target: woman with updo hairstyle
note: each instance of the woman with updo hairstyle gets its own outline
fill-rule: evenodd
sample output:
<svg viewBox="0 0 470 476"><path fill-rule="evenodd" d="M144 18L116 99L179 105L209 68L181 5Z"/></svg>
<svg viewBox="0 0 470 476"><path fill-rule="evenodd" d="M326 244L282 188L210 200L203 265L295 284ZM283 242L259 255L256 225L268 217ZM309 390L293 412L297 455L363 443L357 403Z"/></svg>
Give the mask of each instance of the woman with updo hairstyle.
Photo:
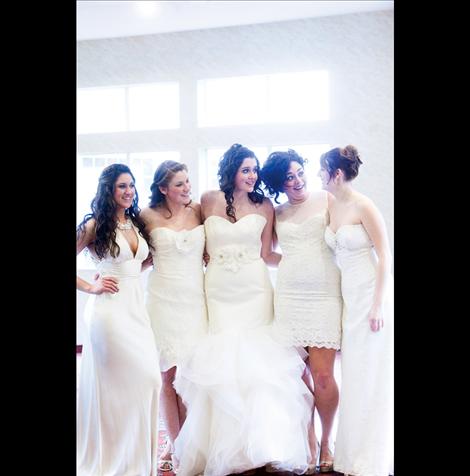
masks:
<svg viewBox="0 0 470 476"><path fill-rule="evenodd" d="M210 257L205 274L205 288L208 313L209 334L195 349L193 355L179 367L174 384L187 406L187 417L175 443L176 454L179 461L179 474L186 476L201 474L208 476L219 476L237 473L253 474L256 468L267 466L272 471L291 471L301 475L307 470L310 454L307 438L313 397L302 380L305 364L296 349L283 346L273 339L271 332L273 313L273 291L268 270L263 258L272 253L273 206L260 190L259 161L251 150L239 144L234 144L225 153L219 163L218 171L220 190L207 191L200 198L206 236L206 248Z"/></svg>
<svg viewBox="0 0 470 476"><path fill-rule="evenodd" d="M158 442L159 399L161 386L161 379L158 364L158 355L148 314L145 307L143 287L141 281L141 272L149 254L145 226L139 214L138 197L133 174L127 165L113 164L104 168L99 178L97 192L91 203L91 213L87 214L77 228L77 254L86 248L93 257L98 272L92 284L77 276L77 290L91 294L85 308L84 319L87 330L83 344L77 407L77 476L104 475L145 475L156 474Z"/></svg>
<svg viewBox="0 0 470 476"><path fill-rule="evenodd" d="M146 299L147 310L150 316L156 344L159 351L159 362L163 383L161 395L161 405L162 415L168 437L167 444L160 457L158 467L159 471L177 471L177 462L174 456L174 442L185 419L186 410L180 396L176 393L173 383L178 366L207 332L207 318L204 289L203 255L205 243L205 234L201 219L201 206L191 200L191 185L186 164L167 159L159 165L155 172L153 181L150 188L151 192L149 207L143 209L141 215L146 225L153 248L153 269L148 276Z"/></svg>
<svg viewBox="0 0 470 476"><path fill-rule="evenodd" d="M322 427L320 446L315 434L313 409L309 431L309 443L312 456L308 472L331 472L333 468L333 458L331 434L338 403L338 387L334 377L335 352L340 349L342 304L339 271L334 261L334 255L325 242L324 235L333 196L326 191L309 191L304 168L306 160L293 150L287 151L274 151L268 157L261 172L261 177L267 190L277 204L280 193L286 193L287 201L275 208L275 234L283 254L271 254L269 264L279 266L274 295L274 328L277 339L285 345L303 348L307 351L308 367L313 378L313 389L309 374L304 374L304 379L314 395L315 406L319 414Z"/></svg>
<svg viewBox="0 0 470 476"><path fill-rule="evenodd" d="M341 347L341 389L334 469L339 472L361 476L387 476L394 473L393 456L393 443L394 439L393 416L394 377L393 372L393 345L394 323L393 281L391 270L392 258L384 219L372 200L354 189L352 183L357 176L362 162L355 146L349 145L343 148L337 147L323 154L320 159L321 167L319 174L323 187L336 197L330 210L330 222L325 231L325 239L336 255L336 261L341 273L341 286L345 307Z"/></svg>

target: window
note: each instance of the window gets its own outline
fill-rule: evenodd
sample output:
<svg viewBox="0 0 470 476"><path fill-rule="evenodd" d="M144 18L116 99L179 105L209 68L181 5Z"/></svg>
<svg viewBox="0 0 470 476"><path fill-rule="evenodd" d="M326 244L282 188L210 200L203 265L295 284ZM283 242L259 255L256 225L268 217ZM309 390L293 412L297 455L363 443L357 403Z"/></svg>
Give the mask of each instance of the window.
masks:
<svg viewBox="0 0 470 476"><path fill-rule="evenodd" d="M179 84L174 82L159 83L130 86L128 89L129 113L129 131L145 130L174 129L180 127L179 110Z"/></svg>
<svg viewBox="0 0 470 476"><path fill-rule="evenodd" d="M329 120L329 77L327 71L307 71L309 72L286 73L199 80L197 89L198 99L198 125L202 127L270 123L289 123Z"/></svg>
<svg viewBox="0 0 470 476"><path fill-rule="evenodd" d="M77 130L78 134L103 133L124 131L127 129L126 118L126 106L125 89L121 87L108 87L106 88L94 88L78 89L77 94Z"/></svg>
<svg viewBox="0 0 470 476"><path fill-rule="evenodd" d="M89 88L79 88L77 94L77 130L78 134L120 132L144 130L176 129L180 127L179 110L179 82L161 82L148 84L125 86Z"/></svg>

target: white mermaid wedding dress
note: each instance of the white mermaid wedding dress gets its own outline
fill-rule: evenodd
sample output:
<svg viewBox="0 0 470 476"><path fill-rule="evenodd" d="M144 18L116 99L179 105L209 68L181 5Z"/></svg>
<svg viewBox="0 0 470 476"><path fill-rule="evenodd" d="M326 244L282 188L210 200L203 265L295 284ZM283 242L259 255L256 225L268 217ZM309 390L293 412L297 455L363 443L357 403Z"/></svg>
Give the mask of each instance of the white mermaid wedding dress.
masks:
<svg viewBox="0 0 470 476"><path fill-rule="evenodd" d="M260 256L262 231L267 220L259 214L252 213L233 223L220 216L210 216L205 220L206 244L210 258L205 277L205 285L209 322L209 333L199 344L192 355L178 369L174 386L187 406L187 417L175 443L176 455L179 460L179 476L192 476L202 473L206 476L223 476L270 464L279 469L301 473L306 470L310 457L307 434L313 404L311 395L301 378L305 365L299 353L292 347L284 347L272 338L273 292L267 267Z"/></svg>

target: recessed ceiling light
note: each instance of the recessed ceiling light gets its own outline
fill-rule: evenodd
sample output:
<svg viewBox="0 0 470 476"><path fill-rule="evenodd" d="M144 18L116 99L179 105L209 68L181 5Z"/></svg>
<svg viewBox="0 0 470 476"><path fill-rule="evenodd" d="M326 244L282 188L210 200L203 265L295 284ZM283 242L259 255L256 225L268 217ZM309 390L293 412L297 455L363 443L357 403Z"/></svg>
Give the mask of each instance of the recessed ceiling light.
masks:
<svg viewBox="0 0 470 476"><path fill-rule="evenodd" d="M159 1L136 1L134 2L133 2L136 9L139 14L144 17L150 17L155 16L158 12L160 10L161 6Z"/></svg>

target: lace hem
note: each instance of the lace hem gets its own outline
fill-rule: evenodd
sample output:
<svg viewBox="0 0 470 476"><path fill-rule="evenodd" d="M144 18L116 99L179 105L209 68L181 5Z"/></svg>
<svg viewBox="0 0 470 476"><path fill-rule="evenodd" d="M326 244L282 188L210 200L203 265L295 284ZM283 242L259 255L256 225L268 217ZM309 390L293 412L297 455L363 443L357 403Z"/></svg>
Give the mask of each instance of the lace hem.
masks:
<svg viewBox="0 0 470 476"><path fill-rule="evenodd" d="M305 339L291 338L292 339L285 338L280 341L285 345L299 347L307 347L326 348L331 349L340 350L340 342L335 340L331 341L321 341L309 339Z"/></svg>
<svg viewBox="0 0 470 476"><path fill-rule="evenodd" d="M277 332L274 328L273 333L273 338L281 344L285 346L304 347L309 347L326 348L339 350L341 346L341 335L335 336L316 335L311 332L288 333L282 332Z"/></svg>

